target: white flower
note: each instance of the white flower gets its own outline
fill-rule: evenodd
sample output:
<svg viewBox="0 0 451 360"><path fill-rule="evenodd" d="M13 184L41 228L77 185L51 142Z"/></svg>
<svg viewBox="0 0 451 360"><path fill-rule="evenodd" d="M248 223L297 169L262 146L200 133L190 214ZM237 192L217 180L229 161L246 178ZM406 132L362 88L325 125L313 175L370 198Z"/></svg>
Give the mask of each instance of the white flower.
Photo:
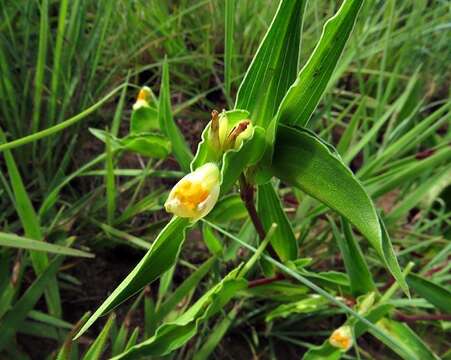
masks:
<svg viewBox="0 0 451 360"><path fill-rule="evenodd" d="M218 166L213 163L207 163L185 176L173 187L165 204L166 211L172 213L177 216L197 220L207 215L212 210L218 199L220 191L220 172Z"/></svg>
<svg viewBox="0 0 451 360"><path fill-rule="evenodd" d="M329 339L330 344L335 347L342 349L344 351L346 351L350 349L352 345L352 332L350 326L346 325L344 325L337 329L333 332Z"/></svg>

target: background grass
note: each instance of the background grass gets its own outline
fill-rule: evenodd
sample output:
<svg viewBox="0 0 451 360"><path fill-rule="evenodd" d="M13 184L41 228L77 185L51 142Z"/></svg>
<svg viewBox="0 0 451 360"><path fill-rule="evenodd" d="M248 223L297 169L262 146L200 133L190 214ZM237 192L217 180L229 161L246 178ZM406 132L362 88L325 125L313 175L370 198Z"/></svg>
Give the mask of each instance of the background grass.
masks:
<svg viewBox="0 0 451 360"><path fill-rule="evenodd" d="M67 258L47 289L45 299L31 301L22 318L13 319L14 335L3 350L8 358L43 358L60 350L69 329L87 310L94 310L127 272L132 268L168 217L161 208L168 188L181 174L175 160L157 161L131 154L113 159L110 150L92 136L87 127L107 129L126 135L132 106L139 86L147 85L159 94L163 57L167 56L169 67L174 118L194 150L204 126L209 120L211 109L229 108L241 79L277 8L277 1L236 1L226 9L224 1L50 1L0 1L0 124L7 142L47 129L81 113L75 125L53 135L2 153L0 180L0 222L2 231L65 246L72 244L97 256L93 259ZM433 0L367 1L328 90L310 125L320 136L337 146L343 158L359 176L385 213L402 266L414 261L416 273L430 274L437 283L449 285L450 214L449 113L451 42L451 7L447 1ZM311 316L295 315L266 324L263 317L275 304L273 300L255 299L235 303L228 314L207 323L194 341L173 357L190 358L200 349L219 358L235 358L237 353L269 358L283 352L297 358L310 344L319 342L344 319L337 309L330 308ZM140 335L153 333L150 314L172 295L177 286L209 256L198 229L193 230L176 269L139 297L131 312L129 303L118 309L116 322L111 325L109 353L121 350L136 325L140 327ZM329 222L322 207L302 193L287 187L280 187L287 211L301 243L303 256L312 257L315 271L344 270ZM0 251L0 317L14 307L38 275L52 278L52 274L42 273L49 259L41 253L2 247ZM311 0L306 8L300 66L305 62L318 40L324 22L337 10L339 2ZM426 321L411 324L438 354L450 347L446 334L450 322ZM200 290L210 287L230 264L249 254L224 238L230 261L219 264L201 281ZM366 336L359 343L363 359L381 354L378 342ZM377 265L372 252L363 249L380 287L390 281ZM400 299L409 313L430 310L426 304ZM234 232L241 229L242 212L237 211L237 220L223 225ZM100 324L81 343L84 348L101 332ZM108 100L92 112L84 111L114 90ZM182 309L189 302L184 295L177 302ZM198 294L191 287L188 299ZM395 356L387 350L387 359ZM229 65L225 76L224 61Z"/></svg>

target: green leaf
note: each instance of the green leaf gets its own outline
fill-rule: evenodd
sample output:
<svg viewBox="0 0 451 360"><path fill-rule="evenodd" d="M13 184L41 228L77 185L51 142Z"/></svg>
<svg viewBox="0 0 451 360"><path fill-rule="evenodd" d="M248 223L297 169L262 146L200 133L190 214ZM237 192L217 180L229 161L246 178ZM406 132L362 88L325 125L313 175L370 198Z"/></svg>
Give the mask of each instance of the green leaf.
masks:
<svg viewBox="0 0 451 360"><path fill-rule="evenodd" d="M137 340L138 340L140 328L138 327L136 327L130 336L130 337L125 347L125 350L127 350L129 349L136 344Z"/></svg>
<svg viewBox="0 0 451 360"><path fill-rule="evenodd" d="M240 308L240 303L229 312L229 313L225 315L221 322L220 322L211 330L209 335L207 339L203 343L202 347L196 351L193 357L193 360L205 360L209 359L211 354L221 341L234 321L237 315Z"/></svg>
<svg viewBox="0 0 451 360"><path fill-rule="evenodd" d="M220 257L222 256L224 250L223 246L221 242L213 232L211 228L207 224L203 224L202 229L202 234L203 240L208 249L212 254L217 256Z"/></svg>
<svg viewBox="0 0 451 360"><path fill-rule="evenodd" d="M155 130L159 130L160 128L158 113L157 109L151 106L142 106L137 109L132 111L130 123L130 134L134 134L138 133L149 132Z"/></svg>
<svg viewBox="0 0 451 360"><path fill-rule="evenodd" d="M169 83L169 72L167 60L165 59L162 69L162 79L159 98L158 116L160 127L163 132L171 141L174 155L183 170L188 172L190 167L190 163L192 159L192 153L185 141L182 134L175 123L173 117L171 106Z"/></svg>
<svg viewBox="0 0 451 360"><path fill-rule="evenodd" d="M224 33L225 31L224 50L224 88L226 96L230 96L231 85L232 79L232 63L234 48L234 26L235 4L235 0L225 0L225 17L224 22L225 26Z"/></svg>
<svg viewBox="0 0 451 360"><path fill-rule="evenodd" d="M278 195L271 183L258 186L258 212L266 231L268 231L271 225L275 222L278 226L274 235L271 239L271 244L275 251L282 261L293 260L297 258L298 252L296 237L289 221L285 213Z"/></svg>
<svg viewBox="0 0 451 360"><path fill-rule="evenodd" d="M266 128L273 117L280 103L288 88L296 80L301 30L306 0L282 0L268 30L247 71L238 91L235 107L248 110L251 114L251 118L254 124Z"/></svg>
<svg viewBox="0 0 451 360"><path fill-rule="evenodd" d="M265 320L267 322L273 321L274 319L281 318L286 318L294 314L305 314L315 312L319 310L324 309L328 303L328 300L316 294L313 294L304 299L291 303L279 305L279 306L272 310L266 315Z"/></svg>
<svg viewBox="0 0 451 360"><path fill-rule="evenodd" d="M312 348L304 355L303 360L337 360L341 358L342 352L341 350L331 345L327 339L321 346L317 346Z"/></svg>
<svg viewBox="0 0 451 360"><path fill-rule="evenodd" d="M111 150L115 151L122 148L122 145L121 140L116 137L109 132L104 130L93 128L89 128L89 130L93 136L94 136L101 141L106 144L107 143L107 139L109 139L111 146Z"/></svg>
<svg viewBox="0 0 451 360"><path fill-rule="evenodd" d="M74 339L79 338L99 317L107 313L136 293L146 286L147 284L152 282L173 266L178 256L182 244L185 238L186 230L190 224L189 219L174 217L160 233L150 249L143 258L129 274L88 320Z"/></svg>
<svg viewBox="0 0 451 360"><path fill-rule="evenodd" d="M103 328L101 332L93 343L88 350L82 359L85 360L99 360L105 348L106 343L113 324L115 320L115 315L114 313L109 316L108 320Z"/></svg>
<svg viewBox="0 0 451 360"><path fill-rule="evenodd" d="M342 217L342 226L344 233L344 238L339 232L333 221L331 221L332 229L342 255L347 274L349 275L350 281L351 291L354 296L362 295L375 290L375 285L360 247L353 235L352 230L348 222Z"/></svg>
<svg viewBox="0 0 451 360"><path fill-rule="evenodd" d="M396 346L391 345L381 338L371 329L369 331L383 342L404 359L409 360L436 360L440 359L437 355L433 353L417 334L407 325L390 319L384 318L377 323L377 327L381 328L385 332L389 335L396 344Z"/></svg>
<svg viewBox="0 0 451 360"><path fill-rule="evenodd" d="M25 233L26 238L42 241L43 237L40 225L40 221L38 216L29 197L14 158L10 150L4 150L4 156L14 196L13 202ZM46 291L45 295L49 310L52 315L59 317L61 316L61 304L58 284L55 277ZM49 263L47 254L40 252L30 251L32 263L35 272L38 276L45 270ZM5 135L0 127L0 143L5 143Z"/></svg>
<svg viewBox="0 0 451 360"><path fill-rule="evenodd" d="M206 261L183 282L159 307L154 316L155 322L158 322L164 319L189 293L194 291L199 283L207 274L210 270L213 265L216 261L216 257L212 257Z"/></svg>
<svg viewBox="0 0 451 360"><path fill-rule="evenodd" d="M135 359L144 356L159 356L167 354L182 346L196 334L199 324L221 310L237 292L243 289L247 286L247 281L237 276L242 267L238 267L226 276L224 279L205 294L181 316L176 321L163 324L157 330L154 336L143 342L132 347L125 352L113 358L114 360Z"/></svg>
<svg viewBox="0 0 451 360"><path fill-rule="evenodd" d="M63 256L58 256L52 260L44 271L38 277L31 286L30 285L22 296L14 305L2 318L0 324L0 351L2 350L11 342L15 332L21 326L27 315L33 308L50 282L54 279L59 267L63 260Z"/></svg>
<svg viewBox="0 0 451 360"><path fill-rule="evenodd" d="M171 152L171 141L165 136L153 133L137 133L132 135L128 135L127 137L122 139L123 148L129 151L135 152L144 156L155 158L162 159L166 158Z"/></svg>
<svg viewBox="0 0 451 360"><path fill-rule="evenodd" d="M215 206L212 211L208 214L207 219L210 221L217 223L229 223L236 220L242 220L248 217L247 211L240 196L236 194L229 194L220 199Z"/></svg>
<svg viewBox="0 0 451 360"><path fill-rule="evenodd" d="M405 278L409 286L414 289L416 293L425 299L430 303L439 309L447 313L451 313L451 293L448 289L422 277L414 274L410 274Z"/></svg>
<svg viewBox="0 0 451 360"><path fill-rule="evenodd" d="M79 250L63 246L53 244L42 241L33 240L13 234L6 233L0 232L0 246L18 248L26 249L35 251L46 252L57 254L90 258L94 258L94 254L88 253L84 251Z"/></svg>
<svg viewBox="0 0 451 360"><path fill-rule="evenodd" d="M302 126L306 125L319 102L327 86L346 43L354 26L358 13L364 0L345 0L338 11L332 18L328 20L324 26L322 35L315 49L309 59L300 72L297 79L287 92L280 105L277 116L280 122L290 124L294 124Z"/></svg>
<svg viewBox="0 0 451 360"><path fill-rule="evenodd" d="M389 270L400 284L404 291L408 291L392 248L388 235L385 231L382 237L381 225L373 204L368 195L358 180L344 164L333 148L311 132L305 129L300 129L279 125L272 166L273 173L281 179L299 188L311 196L322 202L342 215L363 234L386 264Z"/></svg>
<svg viewBox="0 0 451 360"><path fill-rule="evenodd" d="M90 316L90 312L86 312L82 317L74 326L67 336L66 337L62 346L57 355L56 360L70 360L71 358L72 348L73 342L72 340L75 334L89 317Z"/></svg>

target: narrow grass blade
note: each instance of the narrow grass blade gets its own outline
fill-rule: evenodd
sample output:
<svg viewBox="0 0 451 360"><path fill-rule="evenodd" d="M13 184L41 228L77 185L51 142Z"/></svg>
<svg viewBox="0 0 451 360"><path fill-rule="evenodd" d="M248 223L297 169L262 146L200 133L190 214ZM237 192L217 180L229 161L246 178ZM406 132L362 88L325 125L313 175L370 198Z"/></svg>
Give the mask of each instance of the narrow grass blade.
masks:
<svg viewBox="0 0 451 360"><path fill-rule="evenodd" d="M59 132L70 126L75 124L81 120L82 120L99 108L117 93L125 85L121 85L115 89L108 94L106 96L90 107L78 114L56 125L46 129L18 139L8 142L3 142L3 144L0 144L0 153L8 149L12 149L30 143L34 142L40 139L51 135Z"/></svg>
<svg viewBox="0 0 451 360"><path fill-rule="evenodd" d="M437 308L447 313L451 314L451 291L442 286L435 283L418 275L413 274L409 274L406 279L409 286L419 295L435 306Z"/></svg>
<svg viewBox="0 0 451 360"><path fill-rule="evenodd" d="M311 116L319 102L325 89L331 77L342 52L353 28L363 0L345 0L338 11L325 25L320 39L316 47L311 56L300 72L295 82L290 88L283 99L280 105L277 116L280 122L302 126L306 126Z"/></svg>
<svg viewBox="0 0 451 360"><path fill-rule="evenodd" d="M192 154L182 134L175 123L173 117L171 106L169 83L169 69L167 61L166 59L163 63L162 72L162 79L159 98L158 116L161 129L166 136L171 139L174 156L175 156L181 167L185 172L189 171L192 158Z"/></svg>
<svg viewBox="0 0 451 360"><path fill-rule="evenodd" d="M255 124L266 128L276 112L278 106L289 87L296 78L300 41L300 36L306 0L282 0L269 28L247 71L238 91L235 108L248 110L251 114L251 118Z"/></svg>
<svg viewBox="0 0 451 360"><path fill-rule="evenodd" d="M34 240L43 241L43 236L41 230L39 218L36 213L26 190L15 161L10 150L4 151L4 156L11 182L11 186L14 193L14 203L26 237ZM46 301L51 314L58 317L61 315L61 305L58 285L55 278L51 283L46 292ZM48 259L47 254L41 252L31 251L30 253L34 270L37 275L42 274L48 264ZM0 142L4 143L5 137L0 128Z"/></svg>
<svg viewBox="0 0 451 360"><path fill-rule="evenodd" d="M2 318L0 325L0 351L4 349L10 342L14 334L25 319L27 315L33 308L50 282L53 281L61 263L62 263L63 257L59 256L51 261L45 270L44 270L22 296L6 314Z"/></svg>
<svg viewBox="0 0 451 360"><path fill-rule="evenodd" d="M199 283L207 274L216 261L216 257L212 257L206 261L194 272L169 296L167 300L162 303L158 308L154 316L157 323L161 321L182 301L189 293L194 291Z"/></svg>
<svg viewBox="0 0 451 360"><path fill-rule="evenodd" d="M100 359L105 349L106 342L107 342L110 331L115 320L115 315L113 312L109 317L106 323L101 332L94 342L90 347L82 359L85 360L96 360Z"/></svg>
<svg viewBox="0 0 451 360"><path fill-rule="evenodd" d="M221 341L234 321L240 309L240 304L238 304L227 314L224 317L211 331L208 337L205 341L200 349L196 351L194 355L193 360L207 360Z"/></svg>
<svg viewBox="0 0 451 360"><path fill-rule="evenodd" d="M234 48L234 43L233 39L234 35L234 27L235 5L235 0L225 0L225 25L224 64L224 85L226 96L230 97L231 86L232 76L232 63Z"/></svg>
<svg viewBox="0 0 451 360"><path fill-rule="evenodd" d="M89 258L93 258L94 254L79 250L63 246L53 244L42 241L38 241L12 234L0 232L0 246L6 247L19 248L26 249L34 251L45 252L64 255L82 257Z"/></svg>
<svg viewBox="0 0 451 360"><path fill-rule="evenodd" d="M342 228L344 232L344 237L340 234L335 224L331 220L332 229L336 240L339 246L342 255L346 270L350 280L351 290L354 296L362 295L375 290L375 285L362 252L352 232L350 224L342 217Z"/></svg>

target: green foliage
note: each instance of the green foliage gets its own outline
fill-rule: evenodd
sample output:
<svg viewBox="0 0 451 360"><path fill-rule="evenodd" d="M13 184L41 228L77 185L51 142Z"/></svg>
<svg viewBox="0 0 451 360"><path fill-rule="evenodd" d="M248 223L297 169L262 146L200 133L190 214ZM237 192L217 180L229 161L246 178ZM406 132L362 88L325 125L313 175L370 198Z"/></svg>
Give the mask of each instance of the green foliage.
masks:
<svg viewBox="0 0 451 360"><path fill-rule="evenodd" d="M449 357L449 241L451 232L449 195L450 183L449 75L448 4L442 1L368 0L192 1L27 1L21 0L0 5L0 136L0 358L25 359L31 357L66 359L165 357L181 359L282 358L292 355L306 359L373 358L433 359ZM169 218L164 205L173 183L208 162L216 163L220 170L219 200L205 219ZM185 186L176 199L188 206L199 206L211 190ZM334 348L328 337L341 326L352 329L352 349ZM69 322L80 309L102 300L99 294L109 294L93 315L86 314L74 325ZM208 119L214 108L227 118L226 129ZM39 347L29 337L47 339ZM98 319L118 307L117 315Z"/></svg>

